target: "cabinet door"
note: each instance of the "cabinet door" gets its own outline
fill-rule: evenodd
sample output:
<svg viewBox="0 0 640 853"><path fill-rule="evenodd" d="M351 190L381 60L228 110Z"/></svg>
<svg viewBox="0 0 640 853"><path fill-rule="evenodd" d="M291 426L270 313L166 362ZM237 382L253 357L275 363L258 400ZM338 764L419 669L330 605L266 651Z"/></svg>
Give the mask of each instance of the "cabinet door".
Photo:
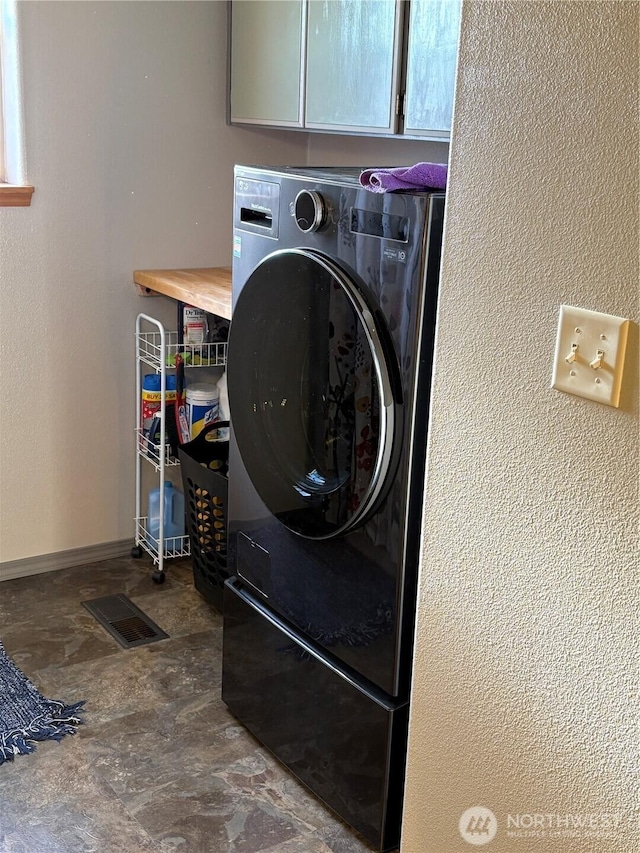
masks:
<svg viewBox="0 0 640 853"><path fill-rule="evenodd" d="M303 29L305 0L234 0L231 5L231 79L230 116L232 122L290 126L302 126Z"/></svg>
<svg viewBox="0 0 640 853"><path fill-rule="evenodd" d="M402 5L398 0L376 0L370 3L359 0L309 0L308 11L305 127L392 134L396 128L396 98L398 74L399 40Z"/></svg>
<svg viewBox="0 0 640 853"><path fill-rule="evenodd" d="M461 0L411 0L408 39L404 134L429 136L433 138L448 138L451 125L456 69Z"/></svg>

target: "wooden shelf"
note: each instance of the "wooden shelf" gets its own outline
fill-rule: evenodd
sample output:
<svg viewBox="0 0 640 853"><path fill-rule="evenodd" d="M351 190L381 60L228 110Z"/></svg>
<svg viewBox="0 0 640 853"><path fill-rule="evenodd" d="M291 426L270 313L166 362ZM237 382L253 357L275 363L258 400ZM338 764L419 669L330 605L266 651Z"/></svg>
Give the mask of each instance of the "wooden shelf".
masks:
<svg viewBox="0 0 640 853"><path fill-rule="evenodd" d="M216 268L161 270L136 270L133 275L133 279L141 295L150 296L160 294L202 309L208 312L227 319L231 320L231 268L220 267Z"/></svg>

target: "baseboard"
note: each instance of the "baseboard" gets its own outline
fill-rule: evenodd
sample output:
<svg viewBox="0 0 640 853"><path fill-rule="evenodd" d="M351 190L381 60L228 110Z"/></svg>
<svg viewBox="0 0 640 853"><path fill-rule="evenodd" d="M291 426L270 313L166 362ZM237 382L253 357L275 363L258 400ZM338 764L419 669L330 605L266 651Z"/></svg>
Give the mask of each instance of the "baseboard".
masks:
<svg viewBox="0 0 640 853"><path fill-rule="evenodd" d="M0 581L44 573L123 556L130 554L133 543L133 538L121 540L84 547L0 563Z"/></svg>

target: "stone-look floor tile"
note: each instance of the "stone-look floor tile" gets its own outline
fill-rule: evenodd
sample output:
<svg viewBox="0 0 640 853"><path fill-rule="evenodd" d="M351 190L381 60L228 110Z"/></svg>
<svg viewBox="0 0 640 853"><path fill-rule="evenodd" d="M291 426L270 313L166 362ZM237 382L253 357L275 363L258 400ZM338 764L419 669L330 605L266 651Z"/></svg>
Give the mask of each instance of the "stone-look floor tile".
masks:
<svg viewBox="0 0 640 853"><path fill-rule="evenodd" d="M180 755L187 748L199 749L214 745L222 746L233 741L250 739L252 743L256 743L232 716L220 698L220 689L215 689L179 698L173 701L104 721L91 720L91 726L84 725L78 729L79 737L91 737L93 748L98 749L108 745L116 756L136 752L140 755L148 755L150 759L162 758L163 753ZM163 747L158 756L159 746Z"/></svg>
<svg viewBox="0 0 640 853"><path fill-rule="evenodd" d="M340 821L327 821L323 827L317 831L317 835L323 842L331 853L371 853L371 848L363 838L353 830Z"/></svg>
<svg viewBox="0 0 640 853"><path fill-rule="evenodd" d="M174 703L160 710L135 714L101 725L88 748L92 766L127 805L129 811L164 849L258 851L296 836L302 827L291 810L278 809L278 796L262 796L269 784L275 792L283 776L282 768L260 752L259 746L231 716L217 695L199 706ZM241 787L233 781L237 775L242 779Z"/></svg>
<svg viewBox="0 0 640 853"><path fill-rule="evenodd" d="M57 612L64 618L64 608L66 604L122 592L130 597L155 593L160 595L167 590L181 588L193 588L193 576L190 561L186 560L169 561L164 585L156 585L152 579L154 567L150 558L134 559L127 556L109 560L23 578L2 581L2 595L0 599L0 630L13 622L28 621Z"/></svg>
<svg viewBox="0 0 640 853"><path fill-rule="evenodd" d="M59 667L60 661L70 664L83 663L102 658L117 651L119 647L115 639L111 638L90 614L79 605L65 604L66 618L63 622L58 614L49 614L31 622L19 622L0 626L0 630L5 649L17 666L29 673L51 666Z"/></svg>
<svg viewBox="0 0 640 853"><path fill-rule="evenodd" d="M109 787L93 772L87 760L84 746L78 738L68 737L59 744L53 742L39 743L36 754L29 756L17 756L14 761L0 767L0 850L13 852L22 849L27 853L113 853L158 851L151 839Z"/></svg>
<svg viewBox="0 0 640 853"><path fill-rule="evenodd" d="M221 637L218 632L203 632L198 634L164 640L149 645L127 650L121 649L116 653L95 661L62 667L52 665L36 671L34 680L45 695L60 696L67 701L86 701L87 719L94 723L125 716L140 710L161 707L178 698L195 696L220 687Z"/></svg>
<svg viewBox="0 0 640 853"><path fill-rule="evenodd" d="M149 820L157 821L160 828L159 833L154 835L161 850L170 853L183 850L196 851L227 851L231 853L258 853L267 849L281 849L284 843L297 835L295 827L280 815L267 808L263 802L238 800L234 803L228 801L221 807L222 801L214 794L200 799L200 813L183 816L175 815L169 822L160 806L148 811Z"/></svg>
<svg viewBox="0 0 640 853"><path fill-rule="evenodd" d="M130 596L132 601L167 633L172 637L176 637L211 630L222 630L222 615L191 588L183 587L167 590L161 595L150 592Z"/></svg>
<svg viewBox="0 0 640 853"><path fill-rule="evenodd" d="M76 736L39 744L36 753L0 766L0 853L316 853L371 853L371 849L289 773L230 713L220 698L222 633L222 617L194 590L190 561L169 561L165 585L153 584L149 561L123 558L0 584L0 634L10 655L45 695L71 702L86 700L85 722ZM124 592L171 637L138 649L124 650L80 604L82 600Z"/></svg>
<svg viewBox="0 0 640 853"><path fill-rule="evenodd" d="M46 611L26 621L5 619L0 625L4 645L14 662L26 671L40 670L64 660L66 666L96 660L120 650L120 645L82 605L82 601L103 596L92 592L87 599L69 595L49 600L45 605ZM139 592L131 591L128 597L162 629L172 637L177 637L209 630L221 630L222 616L192 589L179 583L161 590L150 581ZM116 594L122 591L115 589L104 594Z"/></svg>
<svg viewBox="0 0 640 853"><path fill-rule="evenodd" d="M306 835L298 836L280 846L261 851L261 853L372 853L372 849L345 827L343 831L344 837L339 843L334 839L324 840L318 835Z"/></svg>
<svg viewBox="0 0 640 853"><path fill-rule="evenodd" d="M371 848L361 836L348 826L327 806L315 796L291 774L277 763L280 784L271 786L262 793L264 797L271 800L281 813L295 816L298 825L304 825L308 834L304 836L320 845L319 849L332 853L370 853Z"/></svg>
<svg viewBox="0 0 640 853"><path fill-rule="evenodd" d="M266 849L260 853L331 853L330 849L322 840L306 835L301 835L293 838L284 843L271 848Z"/></svg>
<svg viewBox="0 0 640 853"><path fill-rule="evenodd" d="M209 790L226 764L246 754L247 750L254 748L253 742L248 744L243 732L235 733L235 726L227 723L218 695L207 694L188 700L183 699L156 710L137 713L101 725L96 728L87 747L87 753L96 771L125 802L133 813L146 807L154 791L159 791L162 797L171 797L176 791L181 798L188 791L195 795ZM222 782L217 788L222 789L226 787Z"/></svg>

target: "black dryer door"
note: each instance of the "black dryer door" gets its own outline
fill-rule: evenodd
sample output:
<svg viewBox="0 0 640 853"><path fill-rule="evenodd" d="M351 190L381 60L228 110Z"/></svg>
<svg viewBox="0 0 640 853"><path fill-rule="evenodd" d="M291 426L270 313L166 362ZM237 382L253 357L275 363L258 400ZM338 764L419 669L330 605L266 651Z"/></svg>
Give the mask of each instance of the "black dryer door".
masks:
<svg viewBox="0 0 640 853"><path fill-rule="evenodd" d="M232 424L241 457L253 485L269 511L294 533L313 539L333 537L347 532L365 519L384 490L391 462L394 437L395 406L385 334L368 306L361 289L332 260L307 248L276 251L263 259L248 278L237 299L229 337L227 371Z"/></svg>

